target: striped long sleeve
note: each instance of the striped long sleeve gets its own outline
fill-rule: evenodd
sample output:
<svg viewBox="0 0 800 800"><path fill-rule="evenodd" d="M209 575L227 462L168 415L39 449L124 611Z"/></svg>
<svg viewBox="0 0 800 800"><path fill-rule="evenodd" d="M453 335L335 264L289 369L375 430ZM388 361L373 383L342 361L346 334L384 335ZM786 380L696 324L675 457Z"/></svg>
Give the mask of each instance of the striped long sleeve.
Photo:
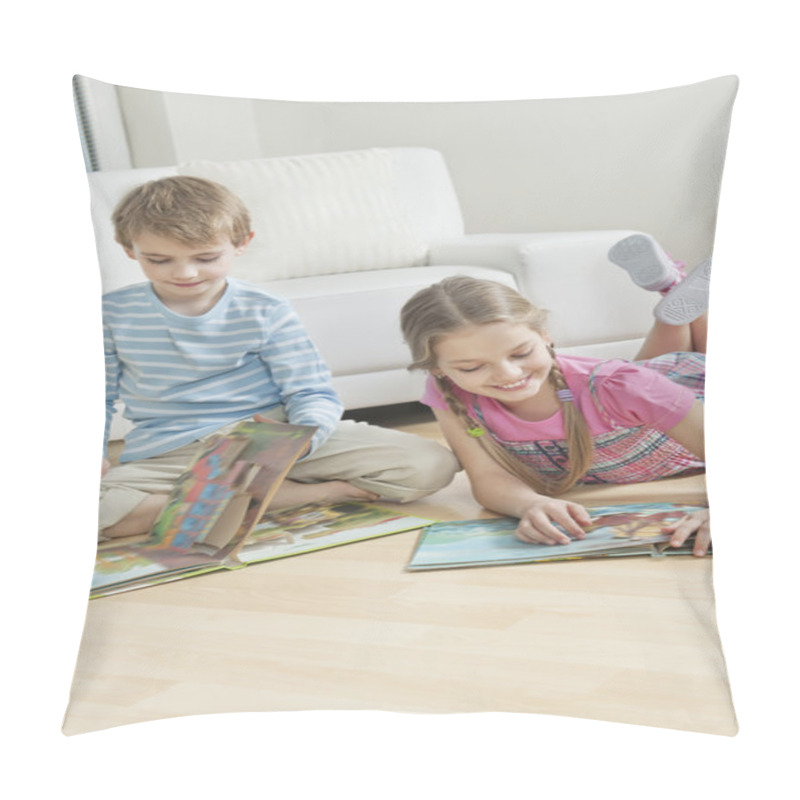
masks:
<svg viewBox="0 0 800 800"><path fill-rule="evenodd" d="M162 304L149 283L130 286L103 296L107 431L115 403L119 398L125 405L125 416L133 422L120 461L137 460L172 450L215 431L226 424L264 412L277 405L284 405L290 423L319 426L311 445L313 451L330 435L340 419L343 408L331 385L330 374L289 303L248 284L230 279L224 295L209 313L194 318L176 314Z"/></svg>

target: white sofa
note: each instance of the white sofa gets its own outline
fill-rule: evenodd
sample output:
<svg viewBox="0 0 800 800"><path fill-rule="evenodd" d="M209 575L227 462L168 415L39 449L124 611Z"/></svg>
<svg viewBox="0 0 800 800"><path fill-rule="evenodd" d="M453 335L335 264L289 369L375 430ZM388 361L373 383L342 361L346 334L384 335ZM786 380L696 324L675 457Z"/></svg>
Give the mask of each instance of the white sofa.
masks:
<svg viewBox="0 0 800 800"><path fill-rule="evenodd" d="M608 357L632 357L649 328L657 296L637 288L623 271L606 260L609 248L632 230L465 235L460 205L441 153L424 147L375 149L233 162L194 162L178 166L89 173L91 201L104 292L144 279L139 268L114 241L110 215L115 204L129 188L145 181L173 174L195 174L223 182L240 195L251 210L256 236L246 254L238 259L234 274L291 300L332 371L334 383L348 409L411 401L419 397L423 376L407 372L408 355L398 325L400 306L417 290L452 274L470 274L515 286L537 304L551 311L550 331L561 351Z"/></svg>

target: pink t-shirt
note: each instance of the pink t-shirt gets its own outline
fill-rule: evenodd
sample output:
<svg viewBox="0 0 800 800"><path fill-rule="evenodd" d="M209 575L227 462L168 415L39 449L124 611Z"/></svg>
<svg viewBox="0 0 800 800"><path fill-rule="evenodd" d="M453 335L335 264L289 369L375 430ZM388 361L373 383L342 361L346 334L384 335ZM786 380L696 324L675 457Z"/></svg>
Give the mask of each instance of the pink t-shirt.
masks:
<svg viewBox="0 0 800 800"><path fill-rule="evenodd" d="M684 419L696 399L692 390L673 381L653 369L621 360L604 361L588 357L558 356L558 362L576 403L586 420L592 436L610 432L616 427L631 428L645 426L666 432ZM471 416L477 418L473 406L476 401L487 426L501 439L512 441L558 440L565 438L562 411L542 421L527 421L516 416L497 400L472 394L453 387ZM429 376L421 402L433 408L447 409L447 405L433 378ZM596 367L595 388L597 399L609 418L605 418L590 395L589 376Z"/></svg>

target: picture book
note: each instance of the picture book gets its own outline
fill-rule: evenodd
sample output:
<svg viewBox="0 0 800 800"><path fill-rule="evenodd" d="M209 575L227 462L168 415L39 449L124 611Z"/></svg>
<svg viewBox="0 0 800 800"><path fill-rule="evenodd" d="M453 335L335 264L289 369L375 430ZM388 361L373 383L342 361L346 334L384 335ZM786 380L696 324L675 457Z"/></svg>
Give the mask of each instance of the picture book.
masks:
<svg viewBox="0 0 800 800"><path fill-rule="evenodd" d="M94 597L162 582L238 564L233 556L263 515L276 490L293 464L305 452L316 427L245 419L228 433L216 436L200 447L191 465L176 483L164 509L143 541L124 544L101 544L98 549L90 596Z"/></svg>
<svg viewBox="0 0 800 800"><path fill-rule="evenodd" d="M432 523L430 519L400 513L396 510L366 503L348 501L327 505L311 504L267 513L255 527L237 555L238 560L243 563L260 562L318 550L358 541L421 528Z"/></svg>
<svg viewBox="0 0 800 800"><path fill-rule="evenodd" d="M566 545L549 545L523 542L513 535L519 520L507 517L434 523L423 530L406 569L410 571L538 562L618 556L691 554L691 541L679 549L666 547L671 535L662 532L662 527L701 507L664 503L618 505L587 508L592 520L585 539L574 539Z"/></svg>
<svg viewBox="0 0 800 800"><path fill-rule="evenodd" d="M146 540L127 544L110 543L99 546L90 596L95 598L224 569L230 569L428 526L431 520L368 503L340 502L328 505L311 504L263 513L282 479L303 451L315 428L274 423L241 422L231 434L219 437L202 450L178 484Z"/></svg>

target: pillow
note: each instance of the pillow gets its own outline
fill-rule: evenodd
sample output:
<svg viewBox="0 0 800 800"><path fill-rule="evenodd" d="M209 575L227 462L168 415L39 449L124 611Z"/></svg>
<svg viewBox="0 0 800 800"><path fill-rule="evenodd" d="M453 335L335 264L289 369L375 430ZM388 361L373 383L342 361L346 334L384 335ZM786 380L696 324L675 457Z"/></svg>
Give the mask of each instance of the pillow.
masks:
<svg viewBox="0 0 800 800"><path fill-rule="evenodd" d="M190 161L179 166L179 173L206 178L225 185L241 198L250 211L255 238L236 266L237 276L254 282L350 272L413 266L424 263L426 253L425 244L416 240L397 200L392 157L386 150L370 149L360 151L226 162Z"/></svg>
<svg viewBox="0 0 800 800"><path fill-rule="evenodd" d="M558 715L725 735L736 734L737 725L715 619L711 559L687 556L614 558L414 573L405 570L417 533L405 531L230 570L225 569L90 600L64 730L69 735L162 718L222 712L357 709L434 713L497 711ZM165 168L169 154L181 173L201 174L229 185L253 207L265 247L249 268L272 278L335 268L349 271L418 264L423 255L392 200L385 147L430 146L444 155L471 234L603 228L645 231L691 267L711 252L729 121L738 81L730 76L685 87L622 97L471 103L304 103L181 95L118 86L114 92L88 78L78 79L79 104L90 105L95 116L123 117L128 135L128 163L119 162L119 148L103 148L104 125L95 126L87 169ZM583 486L567 495L587 507L649 502L707 504L703 474L628 486ZM394 510L436 521L485 517L462 472L447 489ZM434 422L417 408L391 406L350 412L356 418L440 437ZM213 120L220 106L237 106L252 128L221 136ZM319 253L302 235L311 226L326 226L337 243L330 253ZM364 205L343 176L351 167L382 203ZM287 199L304 207L304 217L292 218ZM167 109L167 115L142 118L142 109ZM345 205L356 211L347 222L339 214Z"/></svg>

